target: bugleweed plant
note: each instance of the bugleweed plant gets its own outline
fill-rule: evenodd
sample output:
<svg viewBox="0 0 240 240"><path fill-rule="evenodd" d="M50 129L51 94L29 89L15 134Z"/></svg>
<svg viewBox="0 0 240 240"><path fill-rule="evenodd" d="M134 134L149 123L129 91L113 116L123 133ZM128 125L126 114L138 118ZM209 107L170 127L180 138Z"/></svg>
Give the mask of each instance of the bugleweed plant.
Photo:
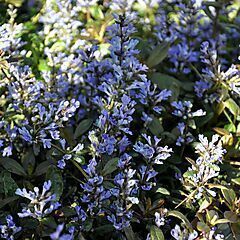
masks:
<svg viewBox="0 0 240 240"><path fill-rule="evenodd" d="M220 0L216 1L192 0L53 0L38 1L28 0L4 0L0 5L0 196L0 239L102 240L226 240L240 240L240 234L240 83L239 50L240 38L240 1Z"/></svg>

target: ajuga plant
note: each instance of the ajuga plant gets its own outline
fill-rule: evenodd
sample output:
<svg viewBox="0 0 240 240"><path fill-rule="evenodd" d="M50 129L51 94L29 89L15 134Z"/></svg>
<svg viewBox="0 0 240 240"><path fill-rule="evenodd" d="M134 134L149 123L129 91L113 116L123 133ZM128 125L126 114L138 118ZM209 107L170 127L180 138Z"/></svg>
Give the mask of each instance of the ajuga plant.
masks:
<svg viewBox="0 0 240 240"><path fill-rule="evenodd" d="M22 0L5 0L0 3L0 181L0 239L10 239L95 240L99 239L134 240L201 240L240 239L240 197L239 193L240 179L240 72L239 68L240 20L240 5L238 1L156 0L104 1L96 0L46 0L42 1Z"/></svg>

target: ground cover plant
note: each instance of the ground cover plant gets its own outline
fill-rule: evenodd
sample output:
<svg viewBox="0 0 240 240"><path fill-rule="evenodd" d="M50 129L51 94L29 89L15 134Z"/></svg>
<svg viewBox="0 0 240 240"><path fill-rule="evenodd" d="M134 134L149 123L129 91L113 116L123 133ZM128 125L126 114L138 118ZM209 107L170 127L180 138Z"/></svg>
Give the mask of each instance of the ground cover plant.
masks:
<svg viewBox="0 0 240 240"><path fill-rule="evenodd" d="M0 209L0 239L95 240L99 239L126 240L203 240L240 239L240 160L240 67L239 63L240 25L240 1L220 0L216 1L178 0L6 0L0 2Z"/></svg>

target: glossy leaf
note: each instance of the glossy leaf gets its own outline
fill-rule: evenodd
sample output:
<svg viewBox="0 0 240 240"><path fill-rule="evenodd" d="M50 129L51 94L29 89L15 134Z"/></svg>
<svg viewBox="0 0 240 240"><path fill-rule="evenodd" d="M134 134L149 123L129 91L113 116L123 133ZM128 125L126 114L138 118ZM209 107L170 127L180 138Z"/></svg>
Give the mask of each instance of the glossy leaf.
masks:
<svg viewBox="0 0 240 240"><path fill-rule="evenodd" d="M5 197L10 197L15 196L15 192L18 187L18 186L14 180L11 176L11 174L10 173L6 171L2 171L0 174L0 185L1 187L0 191L2 194L3 192Z"/></svg>
<svg viewBox="0 0 240 240"><path fill-rule="evenodd" d="M160 136L160 135L163 131L164 130L162 124L158 118L154 117L153 119L147 126L151 132L153 134L158 137Z"/></svg>
<svg viewBox="0 0 240 240"><path fill-rule="evenodd" d="M26 176L27 175L25 171L21 165L15 160L7 157L3 158L1 158L0 161L1 165L7 170L12 173L22 176Z"/></svg>
<svg viewBox="0 0 240 240"><path fill-rule="evenodd" d="M240 219L237 214L231 211L225 211L224 213L224 217L228 220L233 223L238 223L236 222L240 221Z"/></svg>
<svg viewBox="0 0 240 240"><path fill-rule="evenodd" d="M236 194L235 194L234 190L230 189L222 189L222 193L224 197L224 198L230 206L231 205L232 205L236 198Z"/></svg>
<svg viewBox="0 0 240 240"><path fill-rule="evenodd" d="M156 193L160 193L164 195L170 195L170 192L165 188L159 187L156 192Z"/></svg>
<svg viewBox="0 0 240 240"><path fill-rule="evenodd" d="M33 150L31 149L33 148L29 148L22 156L22 157L21 161L23 166L26 172L27 171L30 175L32 174L35 167L35 162L36 162Z"/></svg>
<svg viewBox="0 0 240 240"><path fill-rule="evenodd" d="M115 171L117 168L119 158L113 158L109 160L108 160L104 167L102 171L102 175L105 176Z"/></svg>
<svg viewBox="0 0 240 240"><path fill-rule="evenodd" d="M51 165L49 161L46 161L42 162L37 166L35 171L34 174L35 176L39 176L45 174L47 171L50 165Z"/></svg>
<svg viewBox="0 0 240 240"><path fill-rule="evenodd" d="M185 215L178 211L174 210L168 212L168 216L172 216L177 218L181 220L189 229L192 229L192 226L188 219L187 219Z"/></svg>
<svg viewBox="0 0 240 240"><path fill-rule="evenodd" d="M228 108L231 113L236 117L240 114L240 108L237 104L233 99L230 98L223 103L226 108Z"/></svg>
<svg viewBox="0 0 240 240"><path fill-rule="evenodd" d="M52 184L51 188L51 192L56 194L56 200L58 201L60 198L63 192L63 181L61 173L61 171L54 166L50 166L48 169L46 176L46 180L51 180Z"/></svg>
<svg viewBox="0 0 240 240"><path fill-rule="evenodd" d="M151 240L162 240L166 239L164 237L164 235L161 229L156 226L152 225L150 228L150 232Z"/></svg>
<svg viewBox="0 0 240 240"><path fill-rule="evenodd" d="M149 68L151 68L157 65L161 62L167 57L169 48L171 43L165 42L154 48L147 60L147 64Z"/></svg>
<svg viewBox="0 0 240 240"><path fill-rule="evenodd" d="M91 126L93 122L93 120L89 118L90 119L85 119L80 122L77 127L74 133L74 138L76 139L85 133Z"/></svg>

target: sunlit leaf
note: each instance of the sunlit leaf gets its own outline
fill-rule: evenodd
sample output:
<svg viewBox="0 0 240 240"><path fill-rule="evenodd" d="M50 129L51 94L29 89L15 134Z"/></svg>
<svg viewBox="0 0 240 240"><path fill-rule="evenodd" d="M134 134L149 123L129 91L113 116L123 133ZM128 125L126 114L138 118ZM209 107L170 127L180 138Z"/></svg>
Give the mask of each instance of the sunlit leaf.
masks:
<svg viewBox="0 0 240 240"><path fill-rule="evenodd" d="M151 240L162 240L166 239L164 237L164 235L161 229L153 225L150 227L150 232Z"/></svg>

